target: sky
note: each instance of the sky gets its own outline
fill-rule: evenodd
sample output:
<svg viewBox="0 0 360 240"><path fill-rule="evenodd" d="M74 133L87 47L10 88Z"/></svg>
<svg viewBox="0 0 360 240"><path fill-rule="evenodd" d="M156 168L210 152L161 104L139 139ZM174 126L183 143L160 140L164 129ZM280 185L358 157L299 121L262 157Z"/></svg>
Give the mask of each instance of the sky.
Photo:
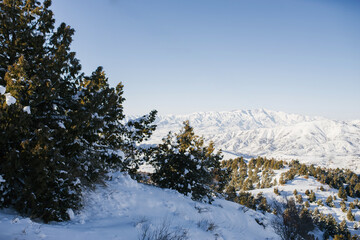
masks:
<svg viewBox="0 0 360 240"><path fill-rule="evenodd" d="M360 119L360 1L355 0L158 0L53 0L52 6L57 24L64 21L76 30L72 48L80 60L84 71L88 76L99 66L103 66L111 86L115 86L120 82L124 83L125 114L143 115L155 109L161 114L184 114L193 112L242 110L263 108L273 110L341 120Z"/></svg>

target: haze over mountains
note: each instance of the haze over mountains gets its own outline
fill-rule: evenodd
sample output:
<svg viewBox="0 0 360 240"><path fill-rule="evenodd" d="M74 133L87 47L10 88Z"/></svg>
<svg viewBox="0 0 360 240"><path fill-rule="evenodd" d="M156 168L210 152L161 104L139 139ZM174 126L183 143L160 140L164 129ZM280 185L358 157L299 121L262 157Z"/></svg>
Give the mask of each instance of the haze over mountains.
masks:
<svg viewBox="0 0 360 240"><path fill-rule="evenodd" d="M159 143L164 136L170 131L177 133L181 128L183 121L189 120L197 135L203 136L208 141L213 140L217 148L223 150L225 158L232 158L238 156L253 157L260 156L273 157L286 160L297 159L304 163L315 164L328 167L337 168L348 168L360 174L360 120L346 121L340 121L332 120L321 117L312 117L293 114L289 114L282 112L259 109L257 110L243 110L224 112L203 112L184 115L172 115L158 116L156 123L158 127L149 143Z"/></svg>

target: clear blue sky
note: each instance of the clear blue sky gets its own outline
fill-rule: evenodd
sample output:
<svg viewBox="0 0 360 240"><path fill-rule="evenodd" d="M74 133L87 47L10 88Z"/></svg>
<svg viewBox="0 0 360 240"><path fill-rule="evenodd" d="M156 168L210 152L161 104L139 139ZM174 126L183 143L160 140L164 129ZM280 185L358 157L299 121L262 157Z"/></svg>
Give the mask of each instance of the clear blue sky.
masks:
<svg viewBox="0 0 360 240"><path fill-rule="evenodd" d="M120 81L125 84L125 113L130 114L144 114L155 108L161 114L178 114L202 111L224 111L229 110L263 108L307 115L317 115L341 120L360 119L360 1L356 0L180 0L53 0L53 8L57 22L65 22L73 27L76 31L72 48L81 62L85 73L90 74L99 65L103 66L113 87Z"/></svg>

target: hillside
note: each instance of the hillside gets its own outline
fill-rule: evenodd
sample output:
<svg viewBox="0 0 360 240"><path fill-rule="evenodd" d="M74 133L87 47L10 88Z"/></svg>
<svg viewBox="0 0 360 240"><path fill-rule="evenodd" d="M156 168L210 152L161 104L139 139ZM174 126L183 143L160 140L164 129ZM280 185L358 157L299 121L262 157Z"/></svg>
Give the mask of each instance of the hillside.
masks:
<svg viewBox="0 0 360 240"><path fill-rule="evenodd" d="M244 211L243 206L224 200L218 199L211 205L194 202L190 198L171 190L158 188L139 183L123 174L114 174L112 181L106 182L107 187L99 186L96 191L89 191L84 194L84 209L77 214L71 214L71 222L44 224L20 216L8 209L0 210L0 240L11 239L33 240L37 239L60 240L97 240L101 239L112 240L126 240L139 239L145 226L149 226L151 232L158 229L164 224L169 228L169 232L187 232L187 239L251 239L255 240L274 239L279 239L269 224L270 213L265 216L253 210ZM268 226L264 228L256 223L255 218L260 218Z"/></svg>
<svg viewBox="0 0 360 240"><path fill-rule="evenodd" d="M334 168L339 167L351 167L351 171L360 172L360 127L359 120L349 121L337 121L328 119L321 117L312 117L260 109L261 110L248 110L225 112L204 112L185 115L174 115L158 116L156 123L158 127L149 143L159 143L164 136L170 131L174 132L178 132L182 125L182 121L189 120L197 135L203 135L205 139L214 141L217 148L222 149L226 158L238 156L254 157L259 156L274 157L278 159L299 159L302 163L313 164Z"/></svg>

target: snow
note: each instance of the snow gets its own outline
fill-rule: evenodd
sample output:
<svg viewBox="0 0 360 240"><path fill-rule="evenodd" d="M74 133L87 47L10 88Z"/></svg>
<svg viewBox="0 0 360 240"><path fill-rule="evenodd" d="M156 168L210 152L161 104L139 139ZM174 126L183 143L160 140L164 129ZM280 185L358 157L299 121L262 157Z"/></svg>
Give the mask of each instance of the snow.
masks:
<svg viewBox="0 0 360 240"><path fill-rule="evenodd" d="M196 134L204 137L207 142L213 141L217 149L222 149L225 159L241 156L248 158L260 156L272 157L287 160L298 159L301 163L312 164L334 168L347 168L350 166L353 171L360 173L360 120L346 121L337 121L328 119L321 117L311 117L274 111L261 109L257 110L244 110L225 112L203 112L184 115L174 115L158 116L156 122L157 128L152 137L147 143L152 144L160 143L162 138L169 132L179 132L182 127L185 120L189 120Z"/></svg>
<svg viewBox="0 0 360 240"><path fill-rule="evenodd" d="M316 208L325 215L332 214L335 218L338 223L345 219L351 233L360 235L360 230L354 230L353 225L356 221L354 222L348 221L346 216L347 212L343 212L340 207L340 203L342 199L338 198L338 190L331 188L327 184L322 184L314 179L313 177L306 178L298 176L284 185L279 185L269 188L251 190L250 192L255 196L261 192L267 199L269 204L276 201L285 203L287 198L294 197L293 193L296 188L298 194L301 194L304 202L308 200L308 196L305 195L305 191L307 190L315 192L316 198L315 202L310 203L310 209L313 210ZM330 196L337 196L337 200L333 200L335 207L333 208L326 205L326 199ZM360 209L356 208L351 211L355 216L355 220L359 221L360 213ZM277 180L279 178L280 174L284 172L284 168L280 170L275 170ZM349 208L349 202L353 202L355 198L348 197L347 208ZM276 188L279 190L280 196L277 196L274 192L274 188ZM321 199L324 205L325 206L319 206L316 202ZM324 191L319 190L323 186Z"/></svg>
<svg viewBox="0 0 360 240"><path fill-rule="evenodd" d="M122 173L113 173L111 181L106 182L107 187L100 186L94 191L89 191L84 194L84 209L80 212L74 214L72 210L68 210L71 220L67 222L60 223L42 224L20 216L8 209L0 210L0 239L14 239L33 240L37 239L64 240L72 239L77 240L96 240L100 239L121 240L138 239L144 226L149 226L151 230L167 223L171 231L177 231L181 229L187 230L189 239L250 239L254 240L279 239L270 226L268 217L251 210L245 211L242 206L225 200L217 199L210 205L192 201L189 197L182 195L175 191L167 189L161 189L156 187L138 183ZM267 227L265 228L256 223L255 218L262 218ZM209 231L209 226L215 226Z"/></svg>
<svg viewBox="0 0 360 240"><path fill-rule="evenodd" d="M58 121L58 126L64 129L66 129L66 128L63 122L62 121Z"/></svg>
<svg viewBox="0 0 360 240"><path fill-rule="evenodd" d="M13 96L12 97L10 93L6 93L5 95L6 99L6 104L9 106L16 103L16 100Z"/></svg>
<svg viewBox="0 0 360 240"><path fill-rule="evenodd" d="M29 114L31 114L31 111L30 106L25 106L23 109L23 111Z"/></svg>
<svg viewBox="0 0 360 240"><path fill-rule="evenodd" d="M68 216L69 214L70 219L74 219L75 215L73 210L72 209L68 209L67 212Z"/></svg>
<svg viewBox="0 0 360 240"><path fill-rule="evenodd" d="M5 87L1 85L0 86L0 93L1 95L5 94L6 90L6 87Z"/></svg>

